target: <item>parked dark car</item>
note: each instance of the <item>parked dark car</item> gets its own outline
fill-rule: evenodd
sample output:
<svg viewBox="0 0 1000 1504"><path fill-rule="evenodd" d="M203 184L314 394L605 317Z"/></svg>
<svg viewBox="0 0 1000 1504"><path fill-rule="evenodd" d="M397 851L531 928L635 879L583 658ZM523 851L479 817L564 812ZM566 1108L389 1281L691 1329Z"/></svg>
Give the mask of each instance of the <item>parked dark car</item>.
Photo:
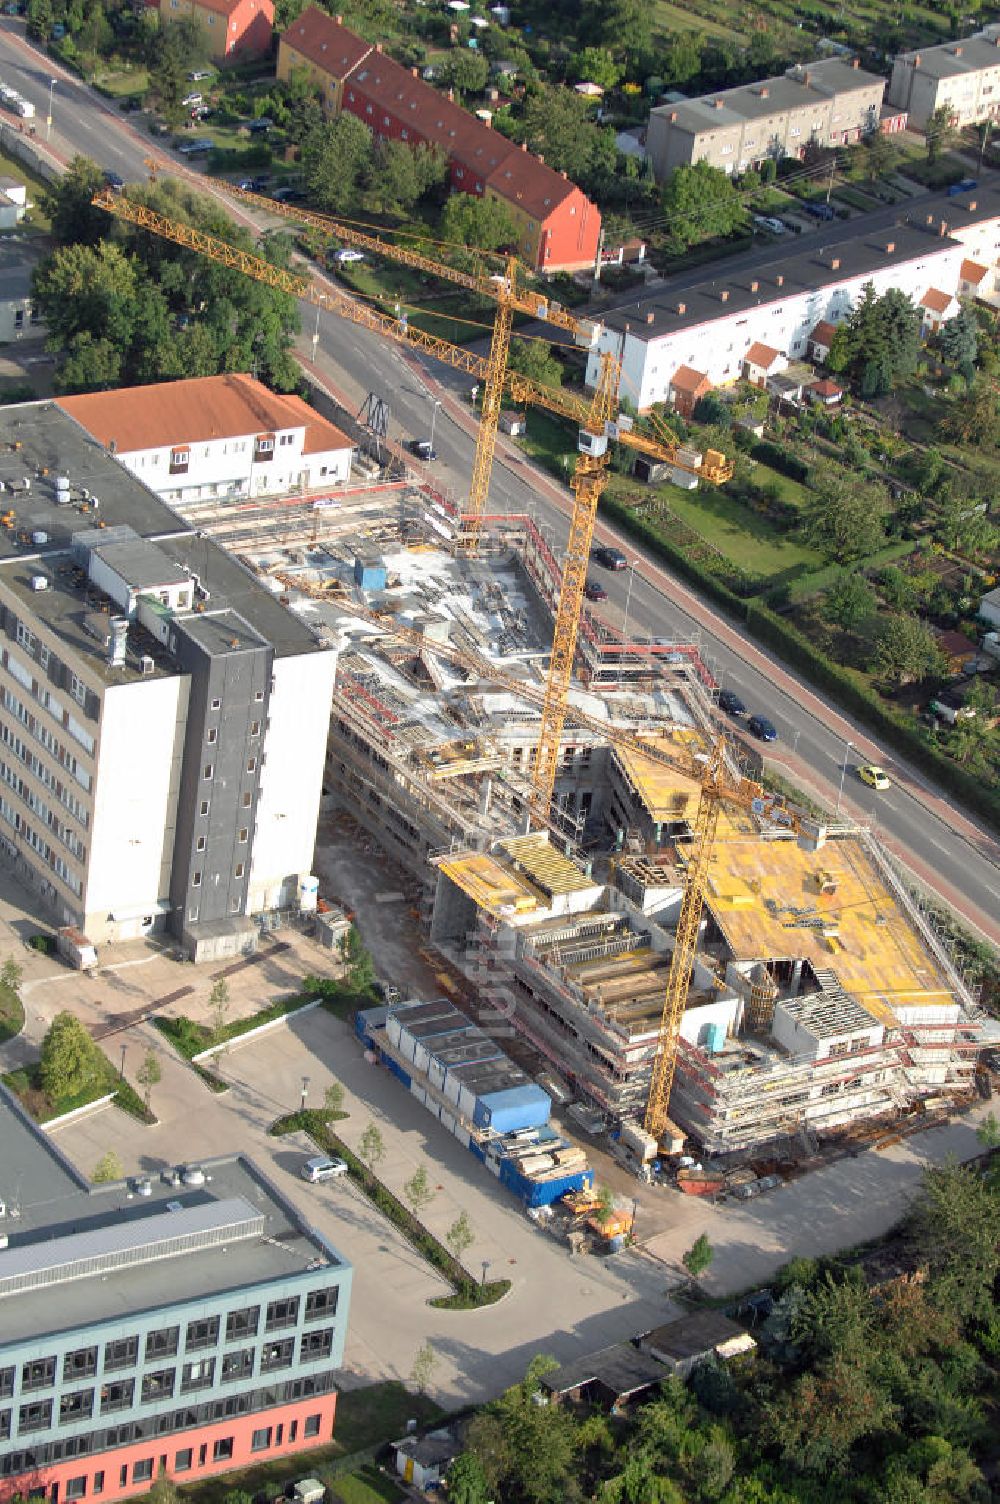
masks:
<svg viewBox="0 0 1000 1504"><path fill-rule="evenodd" d="M947 188L947 196L957 196L975 190L978 185L978 180L971 178L965 178Z"/></svg>
<svg viewBox="0 0 1000 1504"><path fill-rule="evenodd" d="M292 203L303 202L307 196L303 190L289 186L276 188L271 196L276 202L285 203Z"/></svg>
<svg viewBox="0 0 1000 1504"><path fill-rule="evenodd" d="M124 179L118 174L110 170L104 170L103 177L105 184L115 192L120 193L124 191L125 185Z"/></svg>
<svg viewBox="0 0 1000 1504"><path fill-rule="evenodd" d="M603 601L608 599L608 592L599 581L589 578L585 582L584 593L587 599L593 601Z"/></svg>
<svg viewBox="0 0 1000 1504"><path fill-rule="evenodd" d="M829 203L823 202L809 203L805 205L805 212L814 218L825 221L832 221L836 216L836 211Z"/></svg>
<svg viewBox="0 0 1000 1504"><path fill-rule="evenodd" d="M594 561L611 570L618 571L625 570L628 566L628 562L624 554L616 548L604 545L598 545L592 548L591 556Z"/></svg>
<svg viewBox="0 0 1000 1504"><path fill-rule="evenodd" d="M719 693L718 700L719 708L727 714L735 718L744 717L747 712L747 708L739 696L734 691L722 689Z"/></svg>
<svg viewBox="0 0 1000 1504"><path fill-rule="evenodd" d="M747 728L752 735L765 742L775 742L778 738L778 733L772 722L766 717L759 715L753 715L747 722Z"/></svg>

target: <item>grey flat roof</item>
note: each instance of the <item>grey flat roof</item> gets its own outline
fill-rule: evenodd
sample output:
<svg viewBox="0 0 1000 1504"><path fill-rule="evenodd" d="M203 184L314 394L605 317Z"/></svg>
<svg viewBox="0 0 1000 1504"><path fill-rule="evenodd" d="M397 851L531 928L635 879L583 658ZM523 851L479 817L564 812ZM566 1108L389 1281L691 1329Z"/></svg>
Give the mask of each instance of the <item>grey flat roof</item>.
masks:
<svg viewBox="0 0 1000 1504"><path fill-rule="evenodd" d="M761 262L756 251L713 264L711 275L673 289L669 284L650 295L622 304L597 316L606 327L647 343L673 333L806 292L814 292L833 284L872 274L876 270L914 260L956 243L941 231L941 225L958 227L1000 216L1000 189L981 182L974 192L957 196L935 195L901 207L899 222L873 231L847 223L829 224L810 235L808 243L778 254L771 261ZM834 257L841 263L835 271L830 263ZM724 303L721 297L723 290L730 294Z"/></svg>
<svg viewBox="0 0 1000 1504"><path fill-rule="evenodd" d="M565 1394L590 1383L596 1383L620 1398L625 1398L665 1379L668 1375L662 1363L625 1341L571 1361L548 1373L542 1379L543 1386L554 1394Z"/></svg>
<svg viewBox="0 0 1000 1504"><path fill-rule="evenodd" d="M900 54L902 59L914 65L919 57L919 72L932 77L948 77L1000 66L1000 48L986 31L981 31L964 38L925 48L916 49Z"/></svg>
<svg viewBox="0 0 1000 1504"><path fill-rule="evenodd" d="M95 548L94 552L132 588L138 590L151 589L185 584L189 578L158 546L144 539L137 538L133 540L114 542Z"/></svg>
<svg viewBox="0 0 1000 1504"><path fill-rule="evenodd" d="M645 1334L643 1341L679 1360L697 1357L724 1343L745 1335L745 1329L718 1311L701 1311L660 1326Z"/></svg>
<svg viewBox="0 0 1000 1504"><path fill-rule="evenodd" d="M173 1185L170 1171L149 1174L150 1195L137 1195L135 1180L90 1188L40 1129L31 1123L5 1090L0 1089L0 1196L8 1211L0 1226L10 1243L0 1255L0 1279L7 1259L11 1269L45 1268L72 1254L119 1251L122 1263L112 1274L96 1272L0 1298L0 1352L6 1344L257 1285L317 1268L346 1267L346 1261L296 1211L249 1160L234 1156L202 1161L205 1185ZM194 1246L143 1262L129 1262L128 1252L183 1233ZM239 1228L241 1219L254 1221L247 1234L211 1244L212 1229Z"/></svg>
<svg viewBox="0 0 1000 1504"><path fill-rule="evenodd" d="M92 532L98 520L110 530L128 524L143 544L155 543L167 562L153 565L151 551L122 554L155 585L193 573L210 594L213 608L229 607L282 656L321 650L314 633L247 569L192 527L103 449L76 421L51 401L0 407L0 479L5 483L4 509L14 512L14 526L0 530L0 581L22 598L25 610L49 627L107 683L126 683L140 677L139 652L131 649L126 667L110 670L101 645L83 629L83 618L94 607L87 597L95 590L73 572L72 543L77 533ZM174 662L149 634L143 634L141 651L152 656L159 676L178 672ZM70 481L72 505L56 505L55 477L64 476ZM83 511L80 498L83 487L100 500L99 511ZM48 580L46 591L32 591L31 579L40 574ZM45 544L31 544L32 533L46 533ZM108 539L111 563L118 540Z"/></svg>
<svg viewBox="0 0 1000 1504"><path fill-rule="evenodd" d="M771 115L824 104L835 94L842 96L886 83L882 77L854 67L838 58L830 58L803 65L786 73L754 83L709 93L690 99L680 99L657 107L654 113L667 116L677 114L672 128L694 133L740 124Z"/></svg>

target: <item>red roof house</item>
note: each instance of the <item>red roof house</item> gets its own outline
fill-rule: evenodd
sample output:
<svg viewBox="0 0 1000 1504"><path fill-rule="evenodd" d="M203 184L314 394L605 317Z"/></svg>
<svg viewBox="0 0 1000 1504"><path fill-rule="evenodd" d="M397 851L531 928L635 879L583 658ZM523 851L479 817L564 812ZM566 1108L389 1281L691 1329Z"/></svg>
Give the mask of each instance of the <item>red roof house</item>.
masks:
<svg viewBox="0 0 1000 1504"><path fill-rule="evenodd" d="M206 40L210 57L217 63L230 62L266 54L271 46L274 16L273 0L170 0L159 5L161 25L192 17L199 26Z"/></svg>

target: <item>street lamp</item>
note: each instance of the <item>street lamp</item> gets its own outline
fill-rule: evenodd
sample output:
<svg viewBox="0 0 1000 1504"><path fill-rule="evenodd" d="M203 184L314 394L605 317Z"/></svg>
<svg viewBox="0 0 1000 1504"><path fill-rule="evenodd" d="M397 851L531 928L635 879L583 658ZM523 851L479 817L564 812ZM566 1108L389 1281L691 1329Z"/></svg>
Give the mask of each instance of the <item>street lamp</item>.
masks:
<svg viewBox="0 0 1000 1504"><path fill-rule="evenodd" d="M48 108L46 124L46 142L50 139L53 117L53 93L56 82L55 77L51 77L49 85Z"/></svg>
<svg viewBox="0 0 1000 1504"><path fill-rule="evenodd" d="M320 308L317 304L315 327L312 337L312 358L314 364L316 360L320 329Z"/></svg>
<svg viewBox="0 0 1000 1504"><path fill-rule="evenodd" d="M310 1080L310 1076L303 1075L301 1079L301 1088L300 1111L305 1110Z"/></svg>
<svg viewBox="0 0 1000 1504"><path fill-rule="evenodd" d="M491 1266L491 1260L482 1260L482 1285L485 1286L487 1278L488 1271Z"/></svg>
<svg viewBox="0 0 1000 1504"><path fill-rule="evenodd" d="M431 450L433 450L434 444L434 437L437 412L442 405L440 399L432 399L433 402L429 441Z"/></svg>
<svg viewBox="0 0 1000 1504"><path fill-rule="evenodd" d="M123 1044L121 1048L121 1056L120 1079L124 1083L125 1075L126 1044Z"/></svg>
<svg viewBox="0 0 1000 1504"><path fill-rule="evenodd" d="M839 815L840 811L849 754L850 750L854 748L853 741L847 740L845 744L844 758L841 769L841 774L835 813Z"/></svg>

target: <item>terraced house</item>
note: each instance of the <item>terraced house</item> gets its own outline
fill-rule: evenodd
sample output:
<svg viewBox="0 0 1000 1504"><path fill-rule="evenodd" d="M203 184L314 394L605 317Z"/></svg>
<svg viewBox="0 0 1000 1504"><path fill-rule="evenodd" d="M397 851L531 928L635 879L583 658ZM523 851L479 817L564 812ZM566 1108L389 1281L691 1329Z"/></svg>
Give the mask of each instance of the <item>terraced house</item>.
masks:
<svg viewBox="0 0 1000 1504"><path fill-rule="evenodd" d="M407 69L386 56L378 45L369 45L316 6L309 6L280 37L277 77L287 80L295 69L303 68L321 90L326 112L333 119L345 109L363 121L378 138L439 147L448 159L451 190L495 198L504 204L518 228L518 254L537 271L570 270L594 265L600 236L601 212L567 176L513 143L422 80L415 69Z"/></svg>

